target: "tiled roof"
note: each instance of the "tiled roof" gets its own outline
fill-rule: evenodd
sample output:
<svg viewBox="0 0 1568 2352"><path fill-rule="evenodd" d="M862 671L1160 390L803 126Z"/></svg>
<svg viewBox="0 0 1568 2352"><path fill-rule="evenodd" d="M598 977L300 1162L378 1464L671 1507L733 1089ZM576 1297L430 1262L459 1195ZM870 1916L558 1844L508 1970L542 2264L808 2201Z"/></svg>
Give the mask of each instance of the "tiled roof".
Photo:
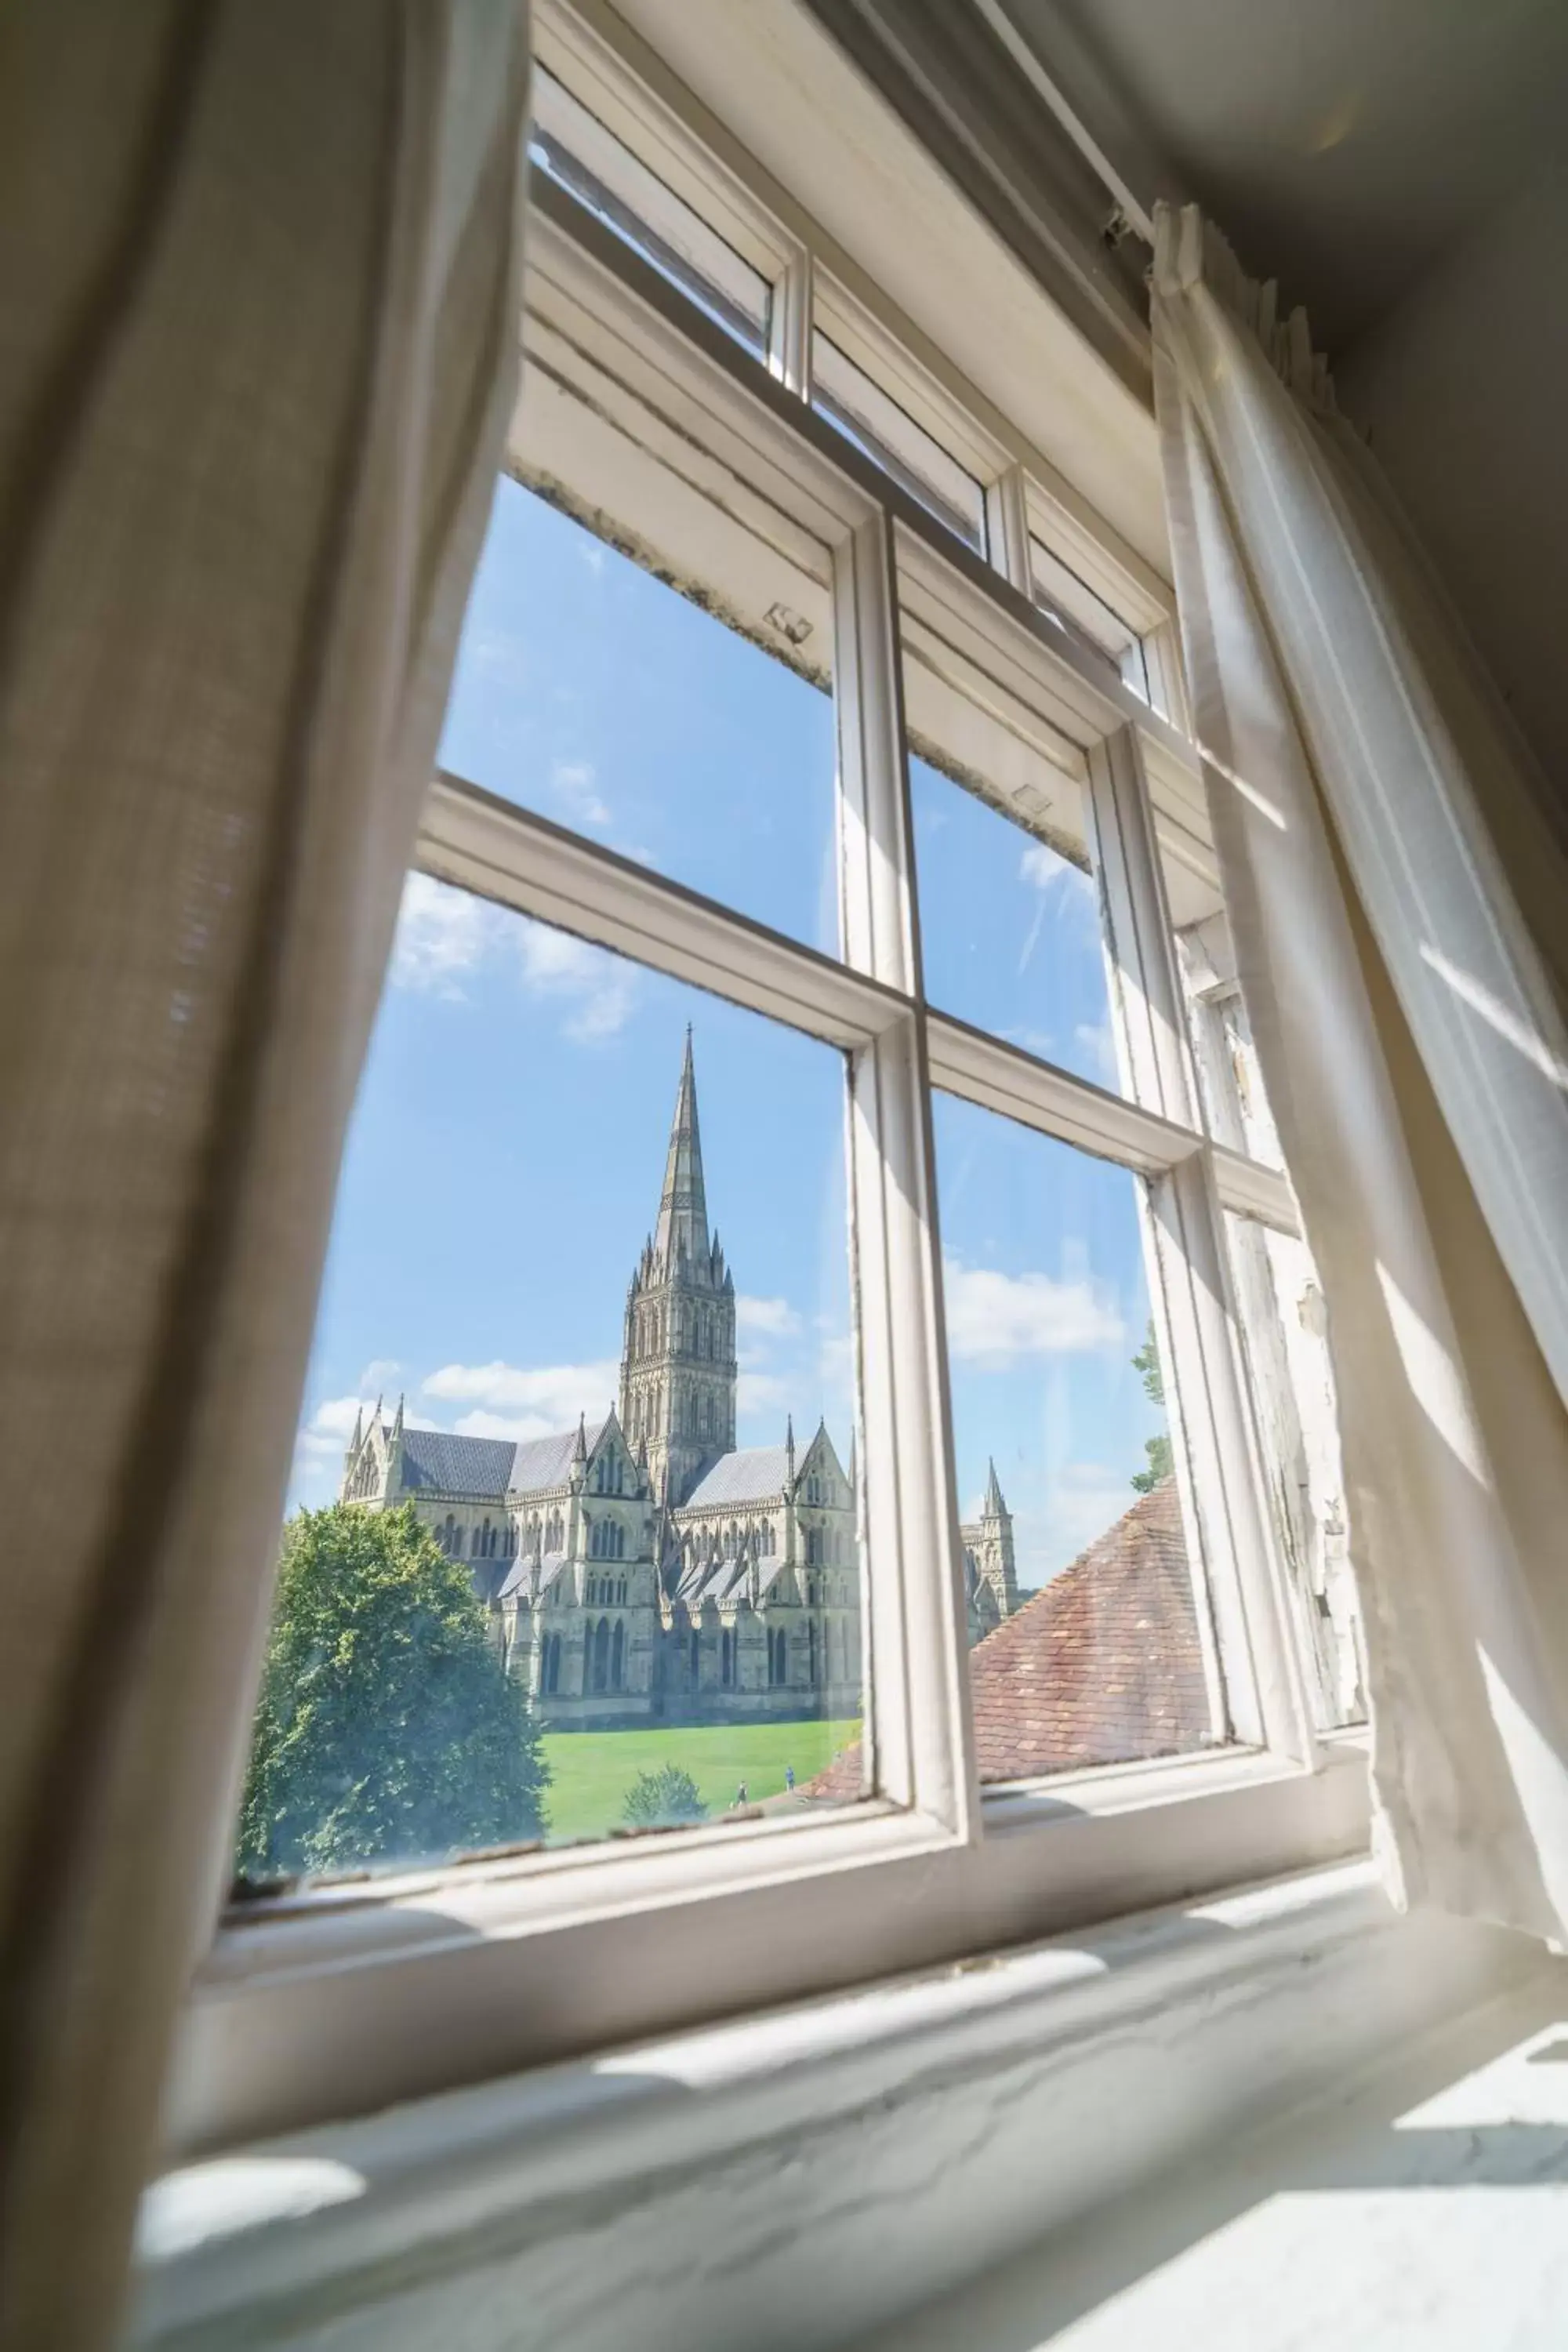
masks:
<svg viewBox="0 0 1568 2352"><path fill-rule="evenodd" d="M747 1574L746 1567L736 1557L731 1556L716 1561L710 1558L700 1560L683 1570L677 1585L676 1597L685 1601L689 1610L710 1601L716 1602L724 1599Z"/></svg>
<svg viewBox="0 0 1568 2352"><path fill-rule="evenodd" d="M780 1495L784 1491L788 1457L784 1446L740 1450L724 1454L715 1463L682 1507L681 1510L754 1502Z"/></svg>
<svg viewBox="0 0 1568 2352"><path fill-rule="evenodd" d="M510 1479L510 1491L527 1494L566 1485L578 1438L574 1428L516 1444ZM587 1453L592 1455L605 1425L602 1423L587 1430L585 1439Z"/></svg>
<svg viewBox="0 0 1568 2352"><path fill-rule="evenodd" d="M1184 1752L1212 1738L1193 1596L1174 1481L1168 1479L1138 1502L1076 1560L975 1646L970 1654L973 1718L981 1780L994 1782ZM810 1796L840 1798L859 1792L862 1764L858 1744L844 1751L805 1790Z"/></svg>
<svg viewBox="0 0 1568 2352"><path fill-rule="evenodd" d="M405 1429L404 1435L404 1479L407 1488L499 1502L509 1493L540 1492L566 1485L577 1441L574 1428L520 1444L509 1440L459 1435L439 1431ZM605 1426L603 1421L586 1433L587 1452L593 1453Z"/></svg>
<svg viewBox="0 0 1568 2352"><path fill-rule="evenodd" d="M403 1441L404 1483L410 1488L433 1488L442 1493L500 1500L506 1491L516 1447L511 1440L462 1436L433 1430L405 1429Z"/></svg>

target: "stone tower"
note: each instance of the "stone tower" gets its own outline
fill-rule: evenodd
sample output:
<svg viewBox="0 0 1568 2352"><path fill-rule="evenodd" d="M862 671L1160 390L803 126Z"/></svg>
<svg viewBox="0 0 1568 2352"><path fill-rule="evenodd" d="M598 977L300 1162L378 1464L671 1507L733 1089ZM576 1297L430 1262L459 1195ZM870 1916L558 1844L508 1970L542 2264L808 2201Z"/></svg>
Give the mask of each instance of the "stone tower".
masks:
<svg viewBox="0 0 1568 2352"><path fill-rule="evenodd" d="M689 1025L657 1225L639 1259L627 1293L621 1376L620 1423L634 1454L644 1448L654 1498L678 1507L717 1458L734 1448L737 1380L734 1286L716 1234L709 1236L691 1040Z"/></svg>
<svg viewBox="0 0 1568 2352"><path fill-rule="evenodd" d="M1015 1613L1018 1606L1012 1516L1004 1501L993 1458L988 1465L988 1478L979 1519L970 1531L976 1569L994 1593L1002 1620Z"/></svg>

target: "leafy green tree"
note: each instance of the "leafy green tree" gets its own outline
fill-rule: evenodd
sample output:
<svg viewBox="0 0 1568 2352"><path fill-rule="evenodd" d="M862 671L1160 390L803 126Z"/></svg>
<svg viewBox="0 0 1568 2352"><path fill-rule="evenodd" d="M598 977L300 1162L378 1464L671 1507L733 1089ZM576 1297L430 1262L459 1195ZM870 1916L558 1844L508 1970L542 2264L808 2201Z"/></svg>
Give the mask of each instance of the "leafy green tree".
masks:
<svg viewBox="0 0 1568 2352"><path fill-rule="evenodd" d="M706 1820L709 1809L691 1776L683 1768L668 1763L656 1772L640 1771L626 1795L622 1818L629 1824L640 1828L677 1826Z"/></svg>
<svg viewBox="0 0 1568 2352"><path fill-rule="evenodd" d="M1170 1434L1163 1431L1144 1442L1148 1466L1131 1476L1131 1486L1141 1494L1149 1494L1173 1474L1173 1462ZM1143 1348L1131 1358L1132 1367L1142 1374L1145 1393L1155 1405L1163 1407L1164 1398L1163 1379L1152 1317Z"/></svg>
<svg viewBox="0 0 1568 2352"><path fill-rule="evenodd" d="M509 1679L490 1641L487 1613L464 1567L443 1554L409 1506L384 1514L343 1504L299 1514L288 1523L240 1822L237 1868L250 1878L446 1856L459 1849L524 1841L542 1834L548 1768L521 1687Z"/></svg>

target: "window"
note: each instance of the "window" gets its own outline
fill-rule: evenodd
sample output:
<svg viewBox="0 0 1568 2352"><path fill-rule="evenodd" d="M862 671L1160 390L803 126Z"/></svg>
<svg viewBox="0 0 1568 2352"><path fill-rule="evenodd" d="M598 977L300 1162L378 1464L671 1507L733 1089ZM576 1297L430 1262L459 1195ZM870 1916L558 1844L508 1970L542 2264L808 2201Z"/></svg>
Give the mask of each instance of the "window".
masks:
<svg viewBox="0 0 1568 2352"><path fill-rule="evenodd" d="M831 954L838 946L834 865L834 711L827 686L827 615L805 640L823 670L819 683L751 645L687 596L654 591L643 569L534 493L506 480L499 488L468 614L442 751L449 768L646 867L705 893ZM780 567L779 592L800 604L803 591Z"/></svg>
<svg viewBox="0 0 1568 2352"><path fill-rule="evenodd" d="M946 529L981 553L985 549L985 503L983 487L859 364L820 331L813 339L813 401L817 410Z"/></svg>
<svg viewBox="0 0 1568 2352"><path fill-rule="evenodd" d="M1145 1267L1137 1178L969 1104L939 1096L934 1108L947 1339L967 1580L969 1660L980 1779L1010 1781L1204 1747L1226 1735L1207 1660L1209 1608L1184 1533L1183 1487L1163 1399L1163 1374Z"/></svg>
<svg viewBox="0 0 1568 2352"><path fill-rule="evenodd" d="M788 1882L777 1932L752 1941L759 2000L830 1984L1085 1916L1096 1885L1153 1903L1232 1867L1254 1875L1348 1842L1350 1750L1317 1741L1310 1677L1339 1677L1323 1724L1354 1712L1353 1636L1327 1596L1332 1467L1313 1456L1304 1564L1289 1560L1238 1348L1261 1394L1267 1308L1308 1450L1310 1279L1289 1257L1292 1199L1255 1125L1220 1131L1182 1045L1198 928L1222 916L1194 760L1101 661L974 562L990 471L964 443L954 482L882 411L853 416L923 484L911 509L807 401L757 396L754 362L703 329L679 274L595 233L589 260L562 199L531 222L527 374L342 1172L293 1497L408 1528L465 1624L463 1675L537 1763L421 1843L378 1819L254 1868L196 1995L211 2002L189 2128L210 2146L265 2115L279 2128L431 2083L415 1980L510 2063L595 2032L583 1987L617 1986L616 2032L703 2014L716 1945L763 1889ZM1151 1503L1168 1516L1160 1550L1196 1664L1170 1738L1147 1691L1131 1727L1072 1758L986 1757L961 1693L1111 1530ZM633 1772L588 1772L594 1741L655 1720L661 1738L791 1729L788 1790L732 1744L698 1791L705 1821L621 1837ZM1098 1637L1081 1646L1079 1693L1125 1700L1120 1655ZM626 1970L627 1923L659 1911L658 1969ZM504 1520L521 1538L505 1564L461 1538ZM343 1979L374 1950L378 2001L343 2001ZM246 2055L250 1996L267 2022L267 2066ZM743 1777L756 1818L726 1818ZM450 1149L483 1119L482 1155Z"/></svg>
<svg viewBox="0 0 1568 2352"><path fill-rule="evenodd" d="M534 161L585 207L647 260L747 350L761 355L767 346L770 282L547 70L539 68L536 79L531 153Z"/></svg>

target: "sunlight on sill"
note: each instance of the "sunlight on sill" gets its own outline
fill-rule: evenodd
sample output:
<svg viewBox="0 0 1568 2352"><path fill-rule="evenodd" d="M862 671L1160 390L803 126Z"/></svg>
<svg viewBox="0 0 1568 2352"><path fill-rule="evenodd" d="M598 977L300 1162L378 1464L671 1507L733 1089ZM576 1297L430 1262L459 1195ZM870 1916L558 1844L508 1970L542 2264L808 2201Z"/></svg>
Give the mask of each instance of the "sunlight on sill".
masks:
<svg viewBox="0 0 1568 2352"><path fill-rule="evenodd" d="M216 2238L273 2222L301 2221L330 2208L353 2202L368 2194L366 2177L347 2163L330 2158L258 2154L218 2158L151 2183L143 2199L138 2230L138 2260L171 2260Z"/></svg>

